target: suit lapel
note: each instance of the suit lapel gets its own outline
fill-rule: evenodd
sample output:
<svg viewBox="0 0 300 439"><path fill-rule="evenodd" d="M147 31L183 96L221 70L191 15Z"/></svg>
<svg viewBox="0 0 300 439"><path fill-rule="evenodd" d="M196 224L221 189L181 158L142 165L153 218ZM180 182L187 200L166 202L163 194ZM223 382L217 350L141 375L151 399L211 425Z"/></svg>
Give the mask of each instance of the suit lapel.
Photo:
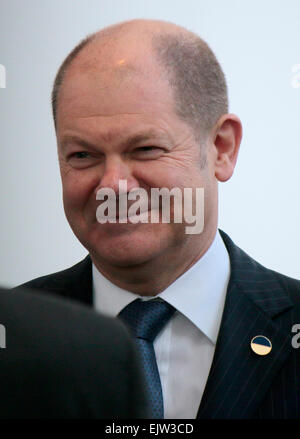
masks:
<svg viewBox="0 0 300 439"><path fill-rule="evenodd" d="M69 298L91 306L93 305L92 275L92 264L89 254L85 259L68 269L58 273L54 276L47 278L47 282L45 288L52 293L60 295L66 298Z"/></svg>
<svg viewBox="0 0 300 439"><path fill-rule="evenodd" d="M292 350L291 341L291 328L281 329L280 315L292 307L290 300L278 280L274 272L263 267L252 259L236 246L232 242L224 232L220 232L229 253L231 264L231 274L218 338L213 362L198 413L198 418L246 418L253 417L255 412L271 385L274 378ZM272 341L272 350L267 356L259 356L252 351L250 345L252 338L258 335L264 335Z"/></svg>

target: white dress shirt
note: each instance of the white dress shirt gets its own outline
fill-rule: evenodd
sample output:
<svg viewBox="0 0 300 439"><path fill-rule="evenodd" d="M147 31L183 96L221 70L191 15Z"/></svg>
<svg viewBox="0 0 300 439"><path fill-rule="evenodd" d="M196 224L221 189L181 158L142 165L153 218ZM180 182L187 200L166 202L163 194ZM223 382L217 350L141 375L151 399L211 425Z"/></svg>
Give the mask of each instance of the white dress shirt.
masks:
<svg viewBox="0 0 300 439"><path fill-rule="evenodd" d="M187 271L156 297L160 297L175 307L177 311L153 342L161 381L164 403L164 419L195 419L197 414L212 362L218 333L222 315L230 273L230 260L224 243L218 231L208 251ZM102 313L112 316L117 316L122 309L135 299L150 300L154 297L142 297L118 287L103 276L93 264L93 291L95 308Z"/></svg>

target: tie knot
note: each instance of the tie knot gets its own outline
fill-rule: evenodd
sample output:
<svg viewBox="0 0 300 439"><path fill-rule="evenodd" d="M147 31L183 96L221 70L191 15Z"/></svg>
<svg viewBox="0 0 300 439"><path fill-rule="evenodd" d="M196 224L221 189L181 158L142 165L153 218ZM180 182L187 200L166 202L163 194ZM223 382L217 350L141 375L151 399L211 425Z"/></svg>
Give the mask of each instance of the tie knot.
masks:
<svg viewBox="0 0 300 439"><path fill-rule="evenodd" d="M135 337L144 339L152 343L161 330L174 313L175 312L175 308L166 302L160 299L155 299L147 301L142 301L141 299L137 299L125 307L119 314L119 316L123 322L127 325Z"/></svg>

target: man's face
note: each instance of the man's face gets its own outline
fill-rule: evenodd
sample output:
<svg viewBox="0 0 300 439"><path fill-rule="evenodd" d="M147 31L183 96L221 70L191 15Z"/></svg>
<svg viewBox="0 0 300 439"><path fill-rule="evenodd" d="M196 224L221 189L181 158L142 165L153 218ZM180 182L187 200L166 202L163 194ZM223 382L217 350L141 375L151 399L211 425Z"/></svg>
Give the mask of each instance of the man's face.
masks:
<svg viewBox="0 0 300 439"><path fill-rule="evenodd" d="M171 90L159 67L149 56L136 65L125 59L117 56L104 67L95 68L81 61L67 72L66 80L60 92L57 123L58 150L63 189L64 208L68 220L76 236L98 262L109 265L124 266L140 264L162 256L168 258L171 254L188 245L193 246L202 239L200 235L187 235L185 231L186 223L151 223L149 216L149 223L112 223L100 224L96 217L96 210L101 202L95 198L100 188L112 188L118 196L119 180L126 180L128 191L135 188L144 188L149 196L149 206L151 188L186 188L204 187L205 195L205 222L209 221L216 204L216 184L209 151L200 151L200 145L195 139L192 129L176 115ZM207 162L204 168L201 164L207 152Z"/></svg>

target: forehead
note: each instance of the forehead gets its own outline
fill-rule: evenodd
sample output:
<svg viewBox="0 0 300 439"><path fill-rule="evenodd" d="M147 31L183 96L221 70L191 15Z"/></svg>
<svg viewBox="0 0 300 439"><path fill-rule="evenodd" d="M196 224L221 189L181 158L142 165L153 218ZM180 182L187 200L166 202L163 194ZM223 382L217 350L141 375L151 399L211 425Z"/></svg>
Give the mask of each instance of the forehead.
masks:
<svg viewBox="0 0 300 439"><path fill-rule="evenodd" d="M135 41L130 43L125 47L118 45L115 48L112 42L100 48L92 46L85 49L75 59L67 70L59 94L57 112L57 118L62 119L66 117L87 117L98 114L107 115L112 115L123 113L155 112L160 111L162 106L173 108L173 95L166 76L153 55L149 45L139 44Z"/></svg>
<svg viewBox="0 0 300 439"><path fill-rule="evenodd" d="M168 90L161 83L158 87L157 82L146 76L127 72L123 78L119 73L115 76L113 71L99 74L73 76L63 91L58 112L57 123L57 131L59 137L67 132L75 131L92 136L97 135L109 141L113 133L115 137L123 137L140 131L145 132L150 136L165 130L168 121L173 119L177 121L177 117L173 112L174 105Z"/></svg>

